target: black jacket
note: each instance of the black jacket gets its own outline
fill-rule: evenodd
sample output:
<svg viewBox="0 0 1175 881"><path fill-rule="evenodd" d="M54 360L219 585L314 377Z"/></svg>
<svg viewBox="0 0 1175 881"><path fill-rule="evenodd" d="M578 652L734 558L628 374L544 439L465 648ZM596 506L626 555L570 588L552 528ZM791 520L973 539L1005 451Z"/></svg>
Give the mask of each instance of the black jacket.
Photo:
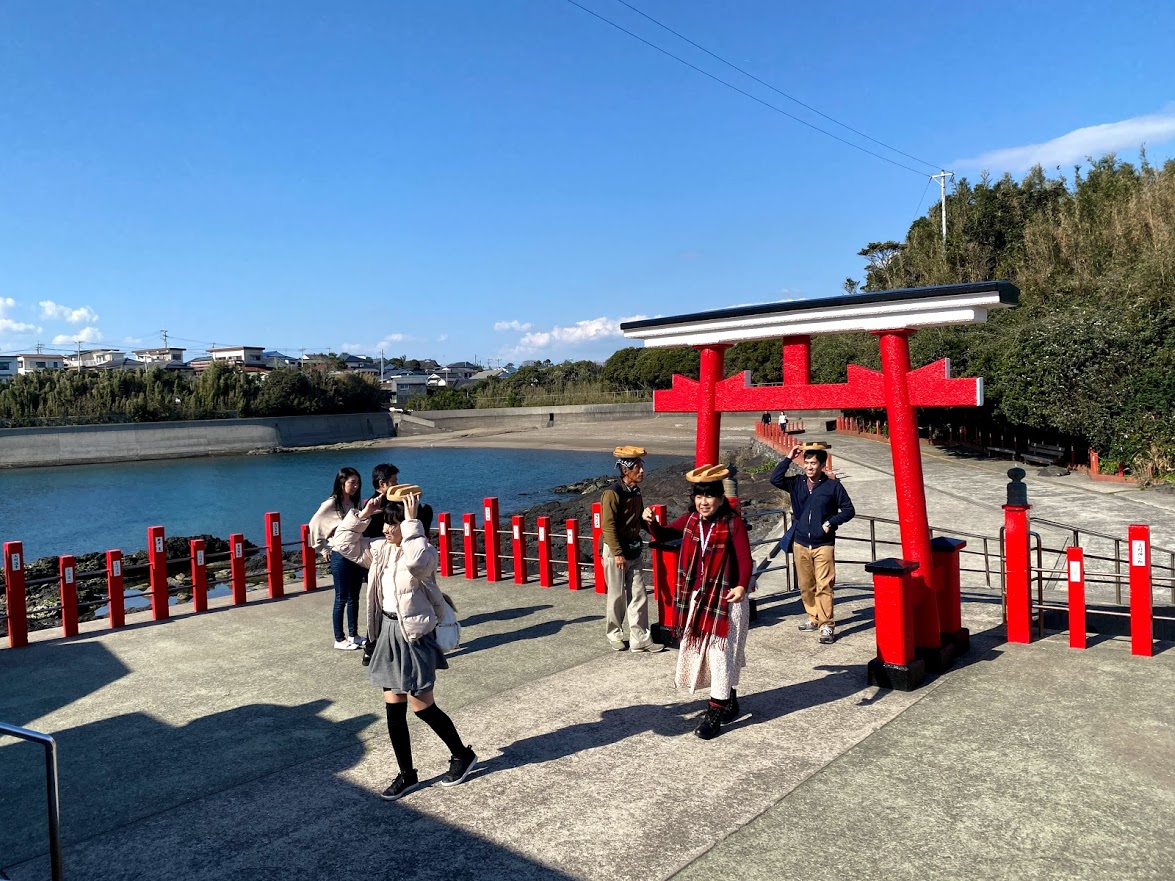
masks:
<svg viewBox="0 0 1175 881"><path fill-rule="evenodd" d="M792 475L786 474L792 461L784 458L774 470L769 479L772 485L789 493L795 522L794 541L808 548L834 545L836 528L855 517L855 509L847 493L839 480L823 474L813 490L809 493L807 477L802 472ZM830 531L825 533L822 526L827 521L830 525Z"/></svg>

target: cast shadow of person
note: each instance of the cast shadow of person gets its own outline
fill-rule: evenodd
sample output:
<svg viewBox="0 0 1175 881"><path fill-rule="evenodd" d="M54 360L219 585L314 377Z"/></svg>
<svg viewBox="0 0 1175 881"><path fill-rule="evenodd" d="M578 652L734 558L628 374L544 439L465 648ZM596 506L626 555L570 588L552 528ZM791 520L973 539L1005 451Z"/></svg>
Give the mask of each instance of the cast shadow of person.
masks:
<svg viewBox="0 0 1175 881"><path fill-rule="evenodd" d="M588 615L566 620L551 620L528 626L517 630L486 634L462 643L460 647L447 656L451 658L514 642L552 636L568 626L600 621L600 615ZM467 626L462 622L463 629Z"/></svg>
<svg viewBox="0 0 1175 881"><path fill-rule="evenodd" d="M688 701L658 704L641 704L603 710L597 720L583 722L515 741L501 750L501 754L481 764L483 774L561 759L585 751L612 744L647 731L660 737L675 737L691 734L699 716L704 710L707 702L704 695L698 694ZM866 689L864 665L822 666L814 668L831 672L817 680L800 682L763 692L740 693L743 709L739 719L730 724L731 728L768 722L819 704L834 702ZM870 703L880 698L878 694L868 699Z"/></svg>
<svg viewBox="0 0 1175 881"><path fill-rule="evenodd" d="M477 613L460 618L461 628L471 628L483 623L498 621L511 621L554 608L551 604L513 607L496 609L488 612Z"/></svg>

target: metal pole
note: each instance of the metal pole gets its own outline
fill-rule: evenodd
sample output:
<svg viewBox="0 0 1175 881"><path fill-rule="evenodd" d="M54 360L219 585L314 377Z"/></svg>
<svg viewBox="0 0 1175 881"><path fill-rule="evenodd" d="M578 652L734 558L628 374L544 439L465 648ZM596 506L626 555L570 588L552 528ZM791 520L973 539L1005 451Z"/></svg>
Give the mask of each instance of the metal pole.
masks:
<svg viewBox="0 0 1175 881"><path fill-rule="evenodd" d="M63 881L63 866L60 823L60 809L57 764L56 747L55 739L50 735L13 725L0 722L0 733L39 744L45 749L45 759L47 790L47 803L51 868L51 878L55 881Z"/></svg>

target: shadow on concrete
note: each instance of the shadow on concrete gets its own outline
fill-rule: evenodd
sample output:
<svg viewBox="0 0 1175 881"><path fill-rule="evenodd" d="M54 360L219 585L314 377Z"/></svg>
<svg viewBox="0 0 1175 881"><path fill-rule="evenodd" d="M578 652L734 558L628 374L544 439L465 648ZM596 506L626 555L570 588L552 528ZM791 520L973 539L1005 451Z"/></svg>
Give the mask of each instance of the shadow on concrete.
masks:
<svg viewBox="0 0 1175 881"><path fill-rule="evenodd" d="M494 611L470 615L461 619L461 628L471 628L480 624L493 621L507 621L514 620L554 608L550 603L544 605L524 606L498 609Z"/></svg>
<svg viewBox="0 0 1175 881"><path fill-rule="evenodd" d="M554 635L567 626L592 622L600 619L600 615L587 615L568 620L551 620L512 631L489 634L475 638L461 645L459 649L449 654L448 657L456 657L518 641L533 639Z"/></svg>

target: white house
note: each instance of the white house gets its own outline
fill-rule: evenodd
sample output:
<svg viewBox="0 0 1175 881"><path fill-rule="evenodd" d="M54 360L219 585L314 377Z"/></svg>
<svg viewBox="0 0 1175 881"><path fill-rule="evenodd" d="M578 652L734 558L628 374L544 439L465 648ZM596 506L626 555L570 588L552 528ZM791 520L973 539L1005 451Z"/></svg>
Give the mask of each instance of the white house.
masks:
<svg viewBox="0 0 1175 881"><path fill-rule="evenodd" d="M61 370L64 366L64 358L59 355L33 354L19 354L15 356L18 374L24 375L47 370Z"/></svg>
<svg viewBox="0 0 1175 881"><path fill-rule="evenodd" d="M17 355L0 355L0 382L6 382L14 376L18 375Z"/></svg>
<svg viewBox="0 0 1175 881"><path fill-rule="evenodd" d="M208 353L213 362L222 361L245 367L255 367L260 368L264 367L263 347L238 346L209 349Z"/></svg>
<svg viewBox="0 0 1175 881"><path fill-rule="evenodd" d="M67 368L89 368L115 365L121 367L126 360L125 353L120 350L108 349L96 349L94 350L83 350L78 353L64 356L64 363Z"/></svg>
<svg viewBox="0 0 1175 881"><path fill-rule="evenodd" d="M133 354L147 366L168 366L178 362L182 365L184 358L185 348L169 347L161 347L148 349L134 350Z"/></svg>

